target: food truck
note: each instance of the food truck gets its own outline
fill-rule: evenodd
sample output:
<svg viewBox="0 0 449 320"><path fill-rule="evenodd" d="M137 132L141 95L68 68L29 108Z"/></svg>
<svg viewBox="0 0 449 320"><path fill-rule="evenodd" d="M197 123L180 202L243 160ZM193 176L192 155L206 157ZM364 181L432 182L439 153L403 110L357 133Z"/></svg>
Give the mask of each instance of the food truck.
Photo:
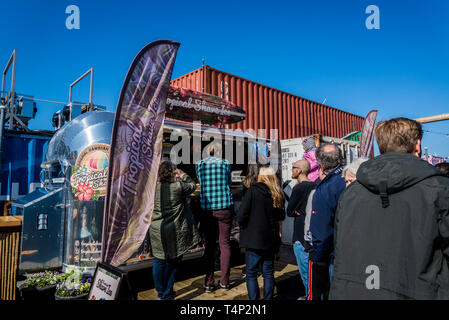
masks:
<svg viewBox="0 0 449 320"><path fill-rule="evenodd" d="M26 273L47 269L65 269L75 266L94 273L97 262L101 261L103 216L109 160L109 149L115 113L102 110L88 110L71 119L70 115L78 112L67 112L61 123L57 113L54 118L55 127L59 127L48 144L44 161L41 165L41 187L12 203L12 215L23 215L22 239L19 272ZM213 113L214 109L202 109L196 116L192 116L196 111L191 109L187 117L191 122L173 119L176 115L180 115L179 111L168 103L166 115L174 117L165 119L163 130L163 159L170 159L196 181L195 162L201 158L211 141L222 141L223 156L229 160L232 170L232 192L237 210L241 201L243 173L250 161L271 161L274 166L280 165L280 152L269 152L276 147L278 141L269 141L239 130L228 130L223 125L211 126L215 119L221 122L225 119L229 123L245 118L244 111L236 107L231 110L235 113L227 117ZM152 266L151 248L148 236L139 249L121 268L126 272ZM188 200L197 223L199 210L199 185L196 191L190 196ZM194 249L183 258L188 259L201 256L204 250L200 247ZM238 227L234 223L233 240L238 241ZM207 119L207 124L194 121L199 119ZM175 89L169 91L176 95Z"/></svg>
<svg viewBox="0 0 449 320"><path fill-rule="evenodd" d="M14 202L12 206L14 215L23 215L22 249L20 255L20 271L25 273L39 270L77 266L93 272L101 257L103 215L106 179L109 161L109 145L115 113L99 110L84 113L67 123L55 133L47 148L45 160L42 164L42 187ZM210 138L219 136L223 139L224 155L231 162L232 172L232 191L237 211L242 199L242 182L248 162L265 157L264 161L270 160L272 166L278 166L283 181L293 186L295 182L291 180L291 163L302 157L302 138L274 141L262 140L253 135L247 133L204 125L196 126L189 122L166 119L164 123L163 148L162 158L174 161L180 169L197 181L194 162L195 154L193 139L198 138L201 143L201 153L210 142ZM151 246L147 237L137 252L120 268L127 272L152 266ZM316 135L317 144L325 142L333 142L341 147L347 163L358 157L358 142ZM293 231L293 218L287 217L283 223L282 243L290 245ZM200 211L199 188L187 199L198 224ZM188 159L182 160L183 155L178 145L184 139L188 139L189 143ZM201 258L204 250L200 247L192 249L183 259ZM238 247L238 227L235 221L231 232L234 245ZM277 142L279 150L278 158L270 157L268 151ZM90 189L74 188L83 181L85 186L89 185Z"/></svg>
<svg viewBox="0 0 449 320"><path fill-rule="evenodd" d="M50 269L60 269L64 272L75 267L93 274L97 265L101 260L105 198L110 159L110 146L115 114L92 103L93 68L70 85L70 102L50 118L55 131L31 130L27 128L28 120L35 117L36 107L31 96L17 96L14 91L14 75L10 93L4 98L4 82L1 91L0 120L5 114L5 106L8 105L9 131L0 130L0 151L3 142L6 148L22 151L4 157L8 174L3 174L0 184L1 190L6 189L6 195L0 194L1 205L9 209L4 211L10 215L23 217L20 235L19 273L23 274ZM212 140L222 142L223 156L231 162L232 178L232 190L236 211L240 206L243 188L242 182L249 163L269 164L276 169L281 180L292 187L294 183L291 179L291 162L301 159L302 153L301 139L279 140L270 132L271 140L265 139L266 132L229 130L228 125L244 120L246 115L243 109L219 97L187 89L170 86L166 106L166 116L163 128L163 159L170 159L196 181L195 163L205 156L205 151ZM139 249L124 263L118 267L126 272L147 268L152 265L151 248L148 234ZM72 103L71 96L72 86L91 73L90 100L88 104ZM316 135L317 145L322 142L333 142L340 145L349 162L358 155L357 142ZM201 233L199 194L200 187L197 183L197 190L187 199ZM282 242L290 245L294 219L287 217L283 224ZM189 259L203 256L204 248L199 245L182 258ZM235 220L231 233L233 247L238 249L239 229ZM28 167L22 168L27 161Z"/></svg>

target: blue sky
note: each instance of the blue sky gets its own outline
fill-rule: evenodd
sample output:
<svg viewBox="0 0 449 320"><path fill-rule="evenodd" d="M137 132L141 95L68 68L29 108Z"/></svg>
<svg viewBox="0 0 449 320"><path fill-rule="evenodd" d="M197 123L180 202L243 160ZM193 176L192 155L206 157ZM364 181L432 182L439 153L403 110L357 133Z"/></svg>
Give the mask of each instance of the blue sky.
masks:
<svg viewBox="0 0 449 320"><path fill-rule="evenodd" d="M401 116L413 118L449 112L449 1L441 0L416 1L412 0L270 1L188 1L56 0L0 0L1 19L0 66L2 70L14 48L18 50L16 91L47 100L68 101L69 85L91 67L95 67L94 103L107 106L108 110L114 111L125 75L135 55L145 44L158 39L169 39L181 42L173 76L174 78L200 67L202 59L212 67L298 95L342 109L363 116L373 109L379 109L378 120ZM423 125L425 129L436 133L426 133L422 143L432 154L449 155L449 121ZM37 118L31 122L32 129L51 129L50 116L63 106L39 102ZM73 4L80 8L80 30L68 30L65 25L66 7ZM368 30L364 23L368 16L365 12L367 5L377 5L380 11L380 30ZM88 101L89 81L83 81L74 88L74 101Z"/></svg>

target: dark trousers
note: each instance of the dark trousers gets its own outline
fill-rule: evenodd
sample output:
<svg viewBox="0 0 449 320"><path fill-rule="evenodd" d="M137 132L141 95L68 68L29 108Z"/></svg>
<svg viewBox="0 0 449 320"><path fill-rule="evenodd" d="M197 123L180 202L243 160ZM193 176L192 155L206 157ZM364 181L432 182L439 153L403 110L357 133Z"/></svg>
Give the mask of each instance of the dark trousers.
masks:
<svg viewBox="0 0 449 320"><path fill-rule="evenodd" d="M230 241L230 235L233 217L233 211L229 209L225 209L221 210L204 212L205 234L205 251L204 253L206 273L205 285L213 285L214 283L215 257L217 233L219 237L220 255L221 284L225 285L229 284L231 250Z"/></svg>
<svg viewBox="0 0 449 320"><path fill-rule="evenodd" d="M162 259L154 258L153 263L153 279L155 288L158 294L158 298L161 300L173 300L174 298L173 288L175 281L175 277L178 266L182 259L182 257L178 257L180 258L163 260Z"/></svg>
<svg viewBox="0 0 449 320"><path fill-rule="evenodd" d="M262 267L263 285L264 300L273 300L275 282L274 277L274 250L267 251L246 249L245 259L246 267L246 283L248 294L249 300L260 300L259 286L257 280L259 268L260 265Z"/></svg>
<svg viewBox="0 0 449 320"><path fill-rule="evenodd" d="M307 300L328 300L329 293L330 287L330 274L332 270L333 265L326 263L319 262L319 263L309 260L309 270L308 293Z"/></svg>

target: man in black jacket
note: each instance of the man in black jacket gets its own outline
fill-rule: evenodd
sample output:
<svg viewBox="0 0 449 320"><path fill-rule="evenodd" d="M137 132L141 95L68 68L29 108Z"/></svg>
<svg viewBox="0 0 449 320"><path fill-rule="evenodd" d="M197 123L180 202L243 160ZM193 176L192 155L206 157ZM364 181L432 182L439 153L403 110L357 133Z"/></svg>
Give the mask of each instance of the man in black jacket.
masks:
<svg viewBox="0 0 449 320"><path fill-rule="evenodd" d="M330 295L330 299L449 299L449 179L443 173L420 158L421 153L422 125L416 121L404 118L396 118L378 123L375 133L381 155L362 164L357 173L357 181L353 182L342 194L337 210L335 221L335 256L333 278Z"/></svg>
<svg viewBox="0 0 449 320"><path fill-rule="evenodd" d="M307 178L310 171L310 163L306 160L300 160L292 163L292 178L297 180L297 184L293 188L287 208L287 216L294 217L294 227L292 240L294 252L297 262L298 267L303 283L305 290L305 296L302 300L306 299L308 292L308 272L309 256L306 250L308 245L305 241L304 232L307 200L311 191L316 188L316 184Z"/></svg>

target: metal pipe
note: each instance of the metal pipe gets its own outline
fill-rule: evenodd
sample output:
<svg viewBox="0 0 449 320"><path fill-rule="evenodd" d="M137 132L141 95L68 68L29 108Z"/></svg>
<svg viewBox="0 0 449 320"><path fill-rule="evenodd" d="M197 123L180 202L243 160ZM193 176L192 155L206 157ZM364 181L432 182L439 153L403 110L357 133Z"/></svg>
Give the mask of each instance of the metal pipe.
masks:
<svg viewBox="0 0 449 320"><path fill-rule="evenodd" d="M2 81L2 91L1 98L5 97L3 96L5 89L6 75L11 65L11 63L13 67L12 72L11 88L10 93L11 98L9 102L9 129L13 129L14 120L13 117L13 109L15 102L15 83L16 67L17 53L16 49L14 49L6 66L3 72ZM3 124L4 118L3 116L3 120L0 124L3 128ZM0 141L0 145L1 147L1 143Z"/></svg>
<svg viewBox="0 0 449 320"><path fill-rule="evenodd" d="M94 70L95 69L91 68L91 74L90 91L89 102L92 108L93 104L93 88L94 74Z"/></svg>
<svg viewBox="0 0 449 320"><path fill-rule="evenodd" d="M428 123L440 121L449 120L449 113L447 113L438 115L424 117L413 119L416 121L422 123Z"/></svg>
<svg viewBox="0 0 449 320"><path fill-rule="evenodd" d="M69 90L69 103L71 106L72 100L72 89L74 85L75 85L83 79L89 74L91 74L90 88L89 103L92 107L93 103L93 86L94 72L94 68L91 68L71 84Z"/></svg>
<svg viewBox="0 0 449 320"><path fill-rule="evenodd" d="M15 73L16 55L17 57L16 49L14 49L6 66L3 72L2 87L2 97L3 99L3 94L5 90L5 81L7 72L12 63L14 63L13 66L12 80L11 87L11 91L14 91L15 87Z"/></svg>
<svg viewBox="0 0 449 320"><path fill-rule="evenodd" d="M202 91L200 91L204 93L205 91L205 62L203 57L202 62Z"/></svg>
<svg viewBox="0 0 449 320"><path fill-rule="evenodd" d="M5 89L6 75L12 63L13 65L12 76L11 89L11 93L12 101L9 106L14 105L15 97L15 82L16 64L16 60L17 54L16 49L14 49L10 58L3 72L2 80L2 84L1 101L3 101ZM0 173L2 169L2 161L3 139L4 129L5 113L7 106L0 103ZM12 113L11 115L10 113L9 122L10 129L12 129L13 121Z"/></svg>
<svg viewBox="0 0 449 320"><path fill-rule="evenodd" d="M3 142L4 126L4 122L6 106L4 105L0 105L0 172L2 172L2 158Z"/></svg>

